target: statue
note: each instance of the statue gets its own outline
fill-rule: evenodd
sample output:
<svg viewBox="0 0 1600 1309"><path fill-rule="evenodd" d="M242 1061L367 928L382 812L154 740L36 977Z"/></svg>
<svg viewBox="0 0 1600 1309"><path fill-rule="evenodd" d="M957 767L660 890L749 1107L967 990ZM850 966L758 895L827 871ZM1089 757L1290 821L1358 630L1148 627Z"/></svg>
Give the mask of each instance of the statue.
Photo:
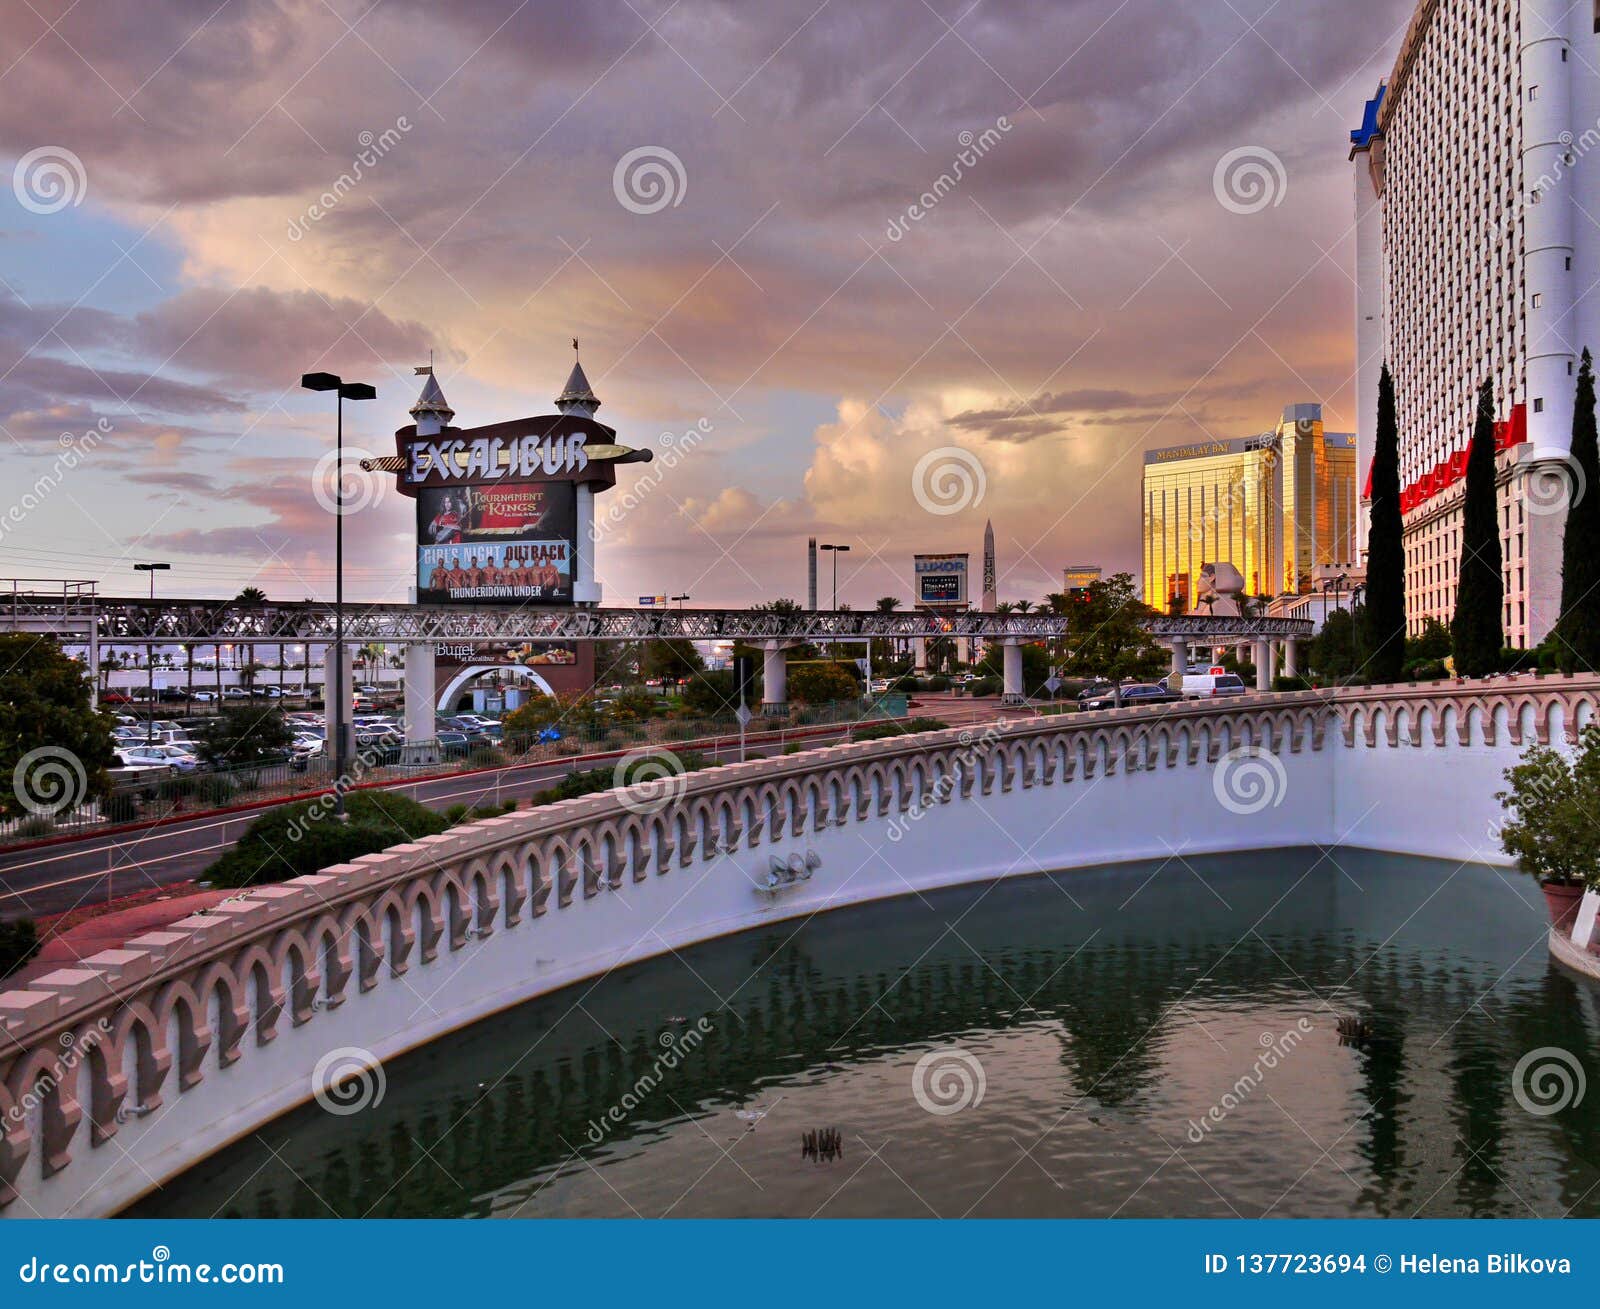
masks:
<svg viewBox="0 0 1600 1309"><path fill-rule="evenodd" d="M1198 612L1202 609L1212 616L1241 617L1239 597L1244 591L1244 579L1238 569L1230 563L1203 563L1199 573L1194 610Z"/></svg>

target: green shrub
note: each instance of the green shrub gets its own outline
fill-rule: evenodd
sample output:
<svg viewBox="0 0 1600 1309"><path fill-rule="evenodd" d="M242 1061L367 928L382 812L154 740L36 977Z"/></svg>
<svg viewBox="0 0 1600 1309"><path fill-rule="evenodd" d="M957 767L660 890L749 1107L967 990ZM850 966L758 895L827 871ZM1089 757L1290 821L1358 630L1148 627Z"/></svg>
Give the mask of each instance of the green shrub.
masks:
<svg viewBox="0 0 1600 1309"><path fill-rule="evenodd" d="M27 963L37 951L39 945L35 923L32 919L22 919L8 923L0 923L0 978L7 976Z"/></svg>
<svg viewBox="0 0 1600 1309"><path fill-rule="evenodd" d="M102 811L107 821L113 823L125 823L135 821L139 815L140 809L138 797L134 792L127 790L115 790L107 798L102 807Z"/></svg>
<svg viewBox="0 0 1600 1309"><path fill-rule="evenodd" d="M1280 692L1305 691L1313 689L1309 680L1303 676L1295 675L1279 675L1274 682L1274 690Z"/></svg>
<svg viewBox="0 0 1600 1309"><path fill-rule="evenodd" d="M331 795L271 809L252 822L241 839L209 868L204 877L221 887L239 887L281 881L447 830L450 824L447 818L406 797L391 792L376 790L349 793L345 798L347 821L341 824L334 817Z"/></svg>
<svg viewBox="0 0 1600 1309"><path fill-rule="evenodd" d="M615 765L584 770L575 770L566 774L551 788L534 796L530 805L542 805L613 789L617 784L617 771ZM718 766L717 762L696 752L683 752L675 754L682 771L686 773Z"/></svg>
<svg viewBox="0 0 1600 1309"><path fill-rule="evenodd" d="M506 757L500 749L491 745L478 745L472 749L468 757L468 766L475 769L486 769L504 766L506 762Z"/></svg>
<svg viewBox="0 0 1600 1309"><path fill-rule="evenodd" d="M164 779L157 785L157 798L168 803L194 796L198 790L199 779L190 775L182 774Z"/></svg>
<svg viewBox="0 0 1600 1309"><path fill-rule="evenodd" d="M211 806L221 806L231 803L239 793L239 785L231 778L224 775L208 775L198 779L193 793L201 803Z"/></svg>
<svg viewBox="0 0 1600 1309"><path fill-rule="evenodd" d="M53 818L45 814L35 814L24 820L19 824L16 830L17 836L24 839L36 839L50 835L57 829Z"/></svg>
<svg viewBox="0 0 1600 1309"><path fill-rule="evenodd" d="M975 697L991 697L1000 695L1003 690L1003 683L1000 677L979 677L967 685L968 694Z"/></svg>
<svg viewBox="0 0 1600 1309"><path fill-rule="evenodd" d="M511 798L498 804L487 802L470 807L463 803L452 804L444 812L444 818L451 827L488 818L497 817L515 810L518 802Z"/></svg>
<svg viewBox="0 0 1600 1309"><path fill-rule="evenodd" d="M946 729L951 725L940 720L926 718L892 720L857 729L853 732L852 739L856 742L868 741Z"/></svg>
<svg viewBox="0 0 1600 1309"><path fill-rule="evenodd" d="M1600 725L1590 724L1580 733L1578 747L1570 759L1562 751L1535 744L1520 756L1520 762L1503 773L1509 789L1496 794L1507 815L1500 828L1501 848L1516 859L1521 870L1540 879L1600 889L1600 832L1592 813L1593 796L1600 791Z"/></svg>

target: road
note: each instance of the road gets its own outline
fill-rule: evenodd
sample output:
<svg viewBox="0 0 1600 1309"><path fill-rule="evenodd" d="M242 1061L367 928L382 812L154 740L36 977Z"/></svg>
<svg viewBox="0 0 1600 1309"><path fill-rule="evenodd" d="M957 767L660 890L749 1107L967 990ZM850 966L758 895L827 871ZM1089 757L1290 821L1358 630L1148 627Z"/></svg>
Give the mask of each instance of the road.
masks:
<svg viewBox="0 0 1600 1309"><path fill-rule="evenodd" d="M87 837L80 841L0 854L0 920L55 914L136 891L193 879L211 865L263 811L253 810L232 815L205 817L117 835ZM451 805L526 798L546 789L583 761L570 759L416 782L399 782L388 787L441 811ZM955 726L988 720L999 714L996 700L958 700L932 695L920 698L913 716L936 717ZM726 763L739 759L737 741L697 751ZM762 757L779 752L783 743L770 744L756 735L747 757ZM838 732L801 739L808 746L828 744L844 735L842 727Z"/></svg>

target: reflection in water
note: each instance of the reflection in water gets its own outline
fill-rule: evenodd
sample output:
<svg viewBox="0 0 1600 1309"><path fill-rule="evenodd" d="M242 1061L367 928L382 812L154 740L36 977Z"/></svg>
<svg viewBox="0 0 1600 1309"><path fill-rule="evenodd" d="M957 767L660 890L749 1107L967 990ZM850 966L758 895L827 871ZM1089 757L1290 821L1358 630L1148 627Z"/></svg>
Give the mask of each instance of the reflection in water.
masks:
<svg viewBox="0 0 1600 1309"><path fill-rule="evenodd" d="M129 1211L139 1216L880 1215L1600 1215L1600 1087L1594 991L1548 964L1542 906L1531 882L1492 870L1348 851L1285 851L1076 872L913 897L731 937L533 1002L390 1064L384 1102L352 1118L302 1108L194 1169ZM1587 1074L1587 1096L1556 1114L1538 1117L1518 1103L1512 1073L1523 1054L1547 1046L1572 1052ZM917 1086L931 1050L960 1050L966 1081ZM1342 1015L1361 1015L1371 1032L1356 1045L1338 1040ZM839 1152L802 1151L806 1133L838 1131Z"/></svg>

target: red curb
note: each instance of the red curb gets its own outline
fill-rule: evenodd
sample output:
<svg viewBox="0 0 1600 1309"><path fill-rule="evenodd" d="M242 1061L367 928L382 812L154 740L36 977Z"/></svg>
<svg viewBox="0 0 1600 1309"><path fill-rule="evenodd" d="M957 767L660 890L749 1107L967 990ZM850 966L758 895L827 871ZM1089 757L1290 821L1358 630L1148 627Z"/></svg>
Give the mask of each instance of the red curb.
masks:
<svg viewBox="0 0 1600 1309"><path fill-rule="evenodd" d="M247 813L294 803L332 793L331 786L276 798L259 800L207 810L195 810L127 824L100 827L91 832L65 834L26 841L0 844L0 855L52 847L127 834L240 813ZM463 779L490 773L509 773L566 762L571 764L625 757L631 750L616 750L599 753L560 757L555 759L456 772L436 773L386 781L358 783L346 790L390 789L443 780ZM738 743L739 736L696 738L688 741L669 743L671 747L721 746ZM796 730L783 734L785 741L847 730L837 724ZM747 745L778 734L764 732L746 735ZM648 748L642 744L634 749Z"/></svg>

